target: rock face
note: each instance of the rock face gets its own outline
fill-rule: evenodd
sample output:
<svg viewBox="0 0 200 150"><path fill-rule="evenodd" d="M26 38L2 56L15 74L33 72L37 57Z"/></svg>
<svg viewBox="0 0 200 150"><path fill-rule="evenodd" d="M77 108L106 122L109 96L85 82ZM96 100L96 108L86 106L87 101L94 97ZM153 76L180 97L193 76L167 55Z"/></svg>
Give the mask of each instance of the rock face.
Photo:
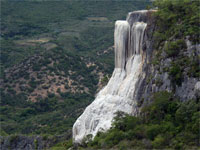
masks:
<svg viewBox="0 0 200 150"><path fill-rule="evenodd" d="M143 48L150 46L146 44L143 41L147 26L148 15L153 11L142 10L134 12L128 14L126 21L116 21L115 26L114 40L115 44L115 68L111 78L107 85L99 92L95 100L87 107L82 115L78 118L73 127L73 135L74 143L81 143L84 137L91 134L93 138L99 131L105 131L109 129L116 112L121 111L133 115L137 115L138 111L137 105L138 89L142 84L140 85L141 79L145 80L144 66L146 63L146 54Z"/></svg>
<svg viewBox="0 0 200 150"><path fill-rule="evenodd" d="M167 91L172 93L182 101L200 98L200 82L198 77L188 75L190 74L189 67L183 67L181 84L178 85L173 82L173 77L170 73L170 70L176 59L181 59L183 56L189 60L193 60L199 56L200 44L193 45L186 36L185 40L187 49L180 50L178 58L172 58L166 57L165 49L163 45L169 41L163 41L162 46L155 48L156 38L152 35L157 29L156 22L156 18L152 15L156 10L143 10L141 11L135 11L128 14L126 21L116 21L115 26L114 40L115 44L115 68L111 78L107 85L98 93L96 98L85 110L82 115L78 118L73 127L73 139L75 144L80 144L87 135L93 135L89 137L93 137L100 131L105 131L110 128L116 112L121 111L133 115L139 115L141 108L150 103L153 99L153 94L162 91ZM177 40L172 37L173 41Z"/></svg>
<svg viewBox="0 0 200 150"><path fill-rule="evenodd" d="M42 138L38 136L34 137L18 136L13 136L11 137L0 137L1 143L0 149L1 148L3 150L9 149L12 150L22 150L20 149L27 150L31 150L44 149L45 147L44 148L44 143L42 143Z"/></svg>
<svg viewBox="0 0 200 150"><path fill-rule="evenodd" d="M63 135L51 137L44 136L44 137L38 135L36 136L32 136L18 135L4 136L0 136L0 150L43 150L48 149L52 146L60 142L70 138L71 136L71 134L69 133L65 133L67 134Z"/></svg>

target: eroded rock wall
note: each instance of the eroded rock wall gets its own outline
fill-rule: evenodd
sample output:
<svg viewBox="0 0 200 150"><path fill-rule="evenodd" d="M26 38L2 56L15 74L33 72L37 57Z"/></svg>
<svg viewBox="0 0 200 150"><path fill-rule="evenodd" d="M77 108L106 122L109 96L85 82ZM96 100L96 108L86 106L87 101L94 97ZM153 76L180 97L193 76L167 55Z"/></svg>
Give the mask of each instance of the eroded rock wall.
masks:
<svg viewBox="0 0 200 150"><path fill-rule="evenodd" d="M193 45L188 39L184 39L187 48L184 50L180 50L179 57L175 58L166 57L165 45L166 41L159 47L155 47L156 40L153 33L157 31L156 18L154 15L155 10L143 10L129 13L125 21L116 21L114 37L115 39L115 68L111 78L106 86L98 93L96 98L85 110L82 115L78 118L73 127L73 137L74 143L81 144L82 140L88 135L92 135L89 137L93 137L100 131L105 131L110 128L116 112L121 111L135 116L139 114L142 107L152 102L154 93L162 91L167 91L172 93L182 101L200 98L200 82L198 77L188 75L187 67L182 70L181 75L182 82L179 85L174 83L172 74L170 76L170 71L177 59L187 58L192 62L191 58L195 58L199 59L200 46L199 44ZM172 41L176 41L178 39L172 39Z"/></svg>
<svg viewBox="0 0 200 150"><path fill-rule="evenodd" d="M128 14L126 21L116 21L115 26L114 40L115 44L115 68L113 72L112 76L108 83L98 94L96 98L85 110L82 115L78 118L73 127L73 138L75 143L81 143L84 138L88 135L92 135L93 138L99 131L105 131L109 129L116 112L121 111L127 113L131 115L137 115L139 111L137 105L138 90L142 85L143 79L144 81L146 75L144 71L144 67L147 61L147 55L146 50L151 44L147 45L144 41L145 32L148 25L146 20L150 19L149 16L153 11L142 10L142 11L133 12ZM141 84L137 83L141 82Z"/></svg>

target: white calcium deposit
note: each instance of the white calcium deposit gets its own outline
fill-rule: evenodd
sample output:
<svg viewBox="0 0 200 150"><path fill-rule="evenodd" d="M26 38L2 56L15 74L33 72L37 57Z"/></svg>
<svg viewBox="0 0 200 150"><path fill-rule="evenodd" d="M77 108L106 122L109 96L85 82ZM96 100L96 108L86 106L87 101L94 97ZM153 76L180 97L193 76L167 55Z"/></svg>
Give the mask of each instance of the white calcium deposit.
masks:
<svg viewBox="0 0 200 150"><path fill-rule="evenodd" d="M144 58L142 47L143 40L144 34L147 24L142 21L142 20L146 21L145 14L146 16L147 11L138 11L136 12L129 13L126 21L116 21L115 26L114 40L115 48L115 68L111 78L108 83L98 94L95 100L87 107L83 113L77 120L73 126L73 137L74 143L81 143L84 137L88 135L92 135L93 137L100 131L105 131L109 129L116 112L121 111L132 115L136 115L137 111L135 96L135 91L137 87L137 83L139 79L142 75L142 70Z"/></svg>

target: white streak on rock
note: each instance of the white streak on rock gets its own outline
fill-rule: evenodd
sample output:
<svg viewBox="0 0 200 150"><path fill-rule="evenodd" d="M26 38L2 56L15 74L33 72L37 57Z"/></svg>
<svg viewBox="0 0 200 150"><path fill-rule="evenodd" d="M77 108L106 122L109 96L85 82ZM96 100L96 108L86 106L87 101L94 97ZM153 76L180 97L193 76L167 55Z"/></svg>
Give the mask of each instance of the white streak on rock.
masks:
<svg viewBox="0 0 200 150"><path fill-rule="evenodd" d="M115 26L115 31L114 35L115 41L115 68L111 78L108 83L98 94L96 98L85 110L82 115L78 118L73 127L73 137L74 143L81 143L84 137L90 134L94 137L99 131L104 131L108 130L111 126L112 121L117 111L122 111L129 114L134 115L137 113L137 110L135 98L135 90L137 87L137 83L142 72L143 63L142 58L143 51L142 48L143 38L145 30L147 24L143 22L135 22L132 20L133 24L128 23L128 21L116 21ZM138 16L141 18L146 11L141 11L142 15L137 10L137 16L131 16L137 20L140 20L136 17ZM130 17L127 18L130 19Z"/></svg>

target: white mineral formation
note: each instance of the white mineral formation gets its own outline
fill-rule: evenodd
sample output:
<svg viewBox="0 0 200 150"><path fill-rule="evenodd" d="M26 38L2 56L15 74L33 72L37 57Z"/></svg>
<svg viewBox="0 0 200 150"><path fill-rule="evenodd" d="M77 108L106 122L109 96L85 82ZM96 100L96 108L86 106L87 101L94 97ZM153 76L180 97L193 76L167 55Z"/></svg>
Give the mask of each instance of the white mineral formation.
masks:
<svg viewBox="0 0 200 150"><path fill-rule="evenodd" d="M116 112L121 111L132 115L136 115L137 111L135 96L135 90L137 87L137 83L139 79L142 74L142 70L144 58L142 47L143 39L145 30L147 24L142 21L146 21L147 11L139 11L135 12L129 13L126 21L116 21L115 26L114 40L115 48L115 68L111 78L108 83L98 94L96 98L85 110L82 115L78 118L73 127L73 137L74 143L81 143L84 137L88 135L92 135L93 137L100 131L105 131L109 129Z"/></svg>

